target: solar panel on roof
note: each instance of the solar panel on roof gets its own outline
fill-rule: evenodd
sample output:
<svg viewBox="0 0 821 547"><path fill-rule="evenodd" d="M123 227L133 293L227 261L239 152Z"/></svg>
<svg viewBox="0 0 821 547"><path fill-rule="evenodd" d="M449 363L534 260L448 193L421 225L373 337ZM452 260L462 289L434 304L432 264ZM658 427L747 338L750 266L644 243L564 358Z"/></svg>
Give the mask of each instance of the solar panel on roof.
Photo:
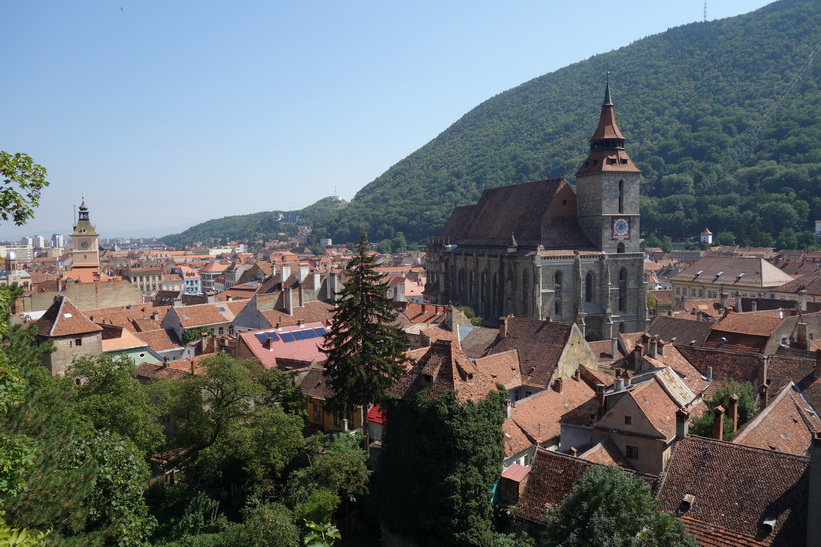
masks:
<svg viewBox="0 0 821 547"><path fill-rule="evenodd" d="M322 328L313 328L314 332L316 332L318 336L323 336L327 335L327 331L324 327Z"/></svg>
<svg viewBox="0 0 821 547"><path fill-rule="evenodd" d="M295 340L292 334L287 332L280 333L280 335L283 342L287 342L286 343L295 341Z"/></svg>
<svg viewBox="0 0 821 547"><path fill-rule="evenodd" d="M255 336L260 343L263 344L266 342L267 338L265 334L264 333L262 334L255 334Z"/></svg>
<svg viewBox="0 0 821 547"><path fill-rule="evenodd" d="M308 329L310 330L303 331L307 339L311 339L316 338L319 336L314 330L315 329Z"/></svg>
<svg viewBox="0 0 821 547"><path fill-rule="evenodd" d="M280 338L277 333L273 332L265 332L266 336L273 341L278 341L281 339Z"/></svg>
<svg viewBox="0 0 821 547"><path fill-rule="evenodd" d="M292 331L291 333L297 341L298 340L305 340L306 336L304 332L302 331Z"/></svg>

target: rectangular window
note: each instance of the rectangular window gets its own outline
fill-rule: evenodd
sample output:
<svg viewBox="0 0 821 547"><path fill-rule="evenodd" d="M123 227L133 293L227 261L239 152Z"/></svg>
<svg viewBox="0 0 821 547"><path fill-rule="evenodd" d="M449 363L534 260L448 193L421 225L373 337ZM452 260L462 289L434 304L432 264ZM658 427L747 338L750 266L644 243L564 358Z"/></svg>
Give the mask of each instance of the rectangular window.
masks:
<svg viewBox="0 0 821 547"><path fill-rule="evenodd" d="M322 408L318 405L313 405L313 421L318 423L322 423Z"/></svg>
<svg viewBox="0 0 821 547"><path fill-rule="evenodd" d="M626 457L629 459L634 459L632 460L638 459L638 447L629 445L626 445Z"/></svg>
<svg viewBox="0 0 821 547"><path fill-rule="evenodd" d="M699 289L698 294L699 298L702 298L703 296L703 289Z"/></svg>
<svg viewBox="0 0 821 547"><path fill-rule="evenodd" d="M81 346L82 344L82 340L81 338L77 338L76 340L75 338L75 346Z"/></svg>
<svg viewBox="0 0 821 547"><path fill-rule="evenodd" d="M676 287L676 295L680 295L680 287Z"/></svg>
<svg viewBox="0 0 821 547"><path fill-rule="evenodd" d="M694 297L696 296L696 290L695 288L691 288L691 296Z"/></svg>
<svg viewBox="0 0 821 547"><path fill-rule="evenodd" d="M627 415L625 415L624 418L624 423L627 425L631 425L632 423L632 417Z"/></svg>
<svg viewBox="0 0 821 547"><path fill-rule="evenodd" d="M219 327L218 329L218 333L219 335L223 335L224 333L224 327Z"/></svg>

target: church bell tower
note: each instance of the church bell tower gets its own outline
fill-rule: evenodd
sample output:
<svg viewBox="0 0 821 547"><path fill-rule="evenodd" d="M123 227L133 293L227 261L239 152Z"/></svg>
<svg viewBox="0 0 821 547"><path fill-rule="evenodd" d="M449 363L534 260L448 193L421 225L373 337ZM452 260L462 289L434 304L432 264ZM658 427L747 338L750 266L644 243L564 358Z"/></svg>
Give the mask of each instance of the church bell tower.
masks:
<svg viewBox="0 0 821 547"><path fill-rule="evenodd" d="M589 238L597 248L609 254L639 252L640 186L640 171L624 150L625 138L616 124L614 109L608 80L598 126L589 143L589 154L576 175L576 191L580 223Z"/></svg>

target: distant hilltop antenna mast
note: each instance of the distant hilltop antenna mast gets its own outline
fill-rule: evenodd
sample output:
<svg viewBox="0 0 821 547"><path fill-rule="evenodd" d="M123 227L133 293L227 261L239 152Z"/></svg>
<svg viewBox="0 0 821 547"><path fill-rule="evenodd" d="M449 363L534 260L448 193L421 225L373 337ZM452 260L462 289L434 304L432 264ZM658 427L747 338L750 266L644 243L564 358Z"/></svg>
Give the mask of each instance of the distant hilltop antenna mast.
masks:
<svg viewBox="0 0 821 547"><path fill-rule="evenodd" d="M708 21L707 20L707 0L704 1L703 21L704 22Z"/></svg>

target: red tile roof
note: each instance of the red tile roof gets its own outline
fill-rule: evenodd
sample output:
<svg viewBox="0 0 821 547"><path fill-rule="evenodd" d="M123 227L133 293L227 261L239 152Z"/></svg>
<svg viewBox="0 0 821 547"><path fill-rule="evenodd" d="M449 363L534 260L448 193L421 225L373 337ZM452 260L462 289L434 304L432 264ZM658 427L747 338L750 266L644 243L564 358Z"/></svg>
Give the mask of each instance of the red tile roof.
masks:
<svg viewBox="0 0 821 547"><path fill-rule="evenodd" d="M531 438L539 444L559 438L560 431L560 420L562 415L575 409L590 399L596 393L584 381L571 379L562 381L562 392L558 393L555 389L549 389L537 393L529 397L516 401L510 410L512 420Z"/></svg>
<svg viewBox="0 0 821 547"><path fill-rule="evenodd" d="M57 295L54 302L37 322L38 335L45 337L60 337L101 332L103 329L85 317L82 312L71 303L67 297Z"/></svg>
<svg viewBox="0 0 821 547"><path fill-rule="evenodd" d="M657 496L661 502L661 509L668 512L678 511L686 494L696 496L691 506L685 516L719 528L730 534L740 534L747 537L771 540L773 545L805 545L807 523L808 475L809 458L787 454L694 436L690 436L676 444L667 470L662 478ZM764 534L762 521L766 518L777 519L772 534Z"/></svg>

